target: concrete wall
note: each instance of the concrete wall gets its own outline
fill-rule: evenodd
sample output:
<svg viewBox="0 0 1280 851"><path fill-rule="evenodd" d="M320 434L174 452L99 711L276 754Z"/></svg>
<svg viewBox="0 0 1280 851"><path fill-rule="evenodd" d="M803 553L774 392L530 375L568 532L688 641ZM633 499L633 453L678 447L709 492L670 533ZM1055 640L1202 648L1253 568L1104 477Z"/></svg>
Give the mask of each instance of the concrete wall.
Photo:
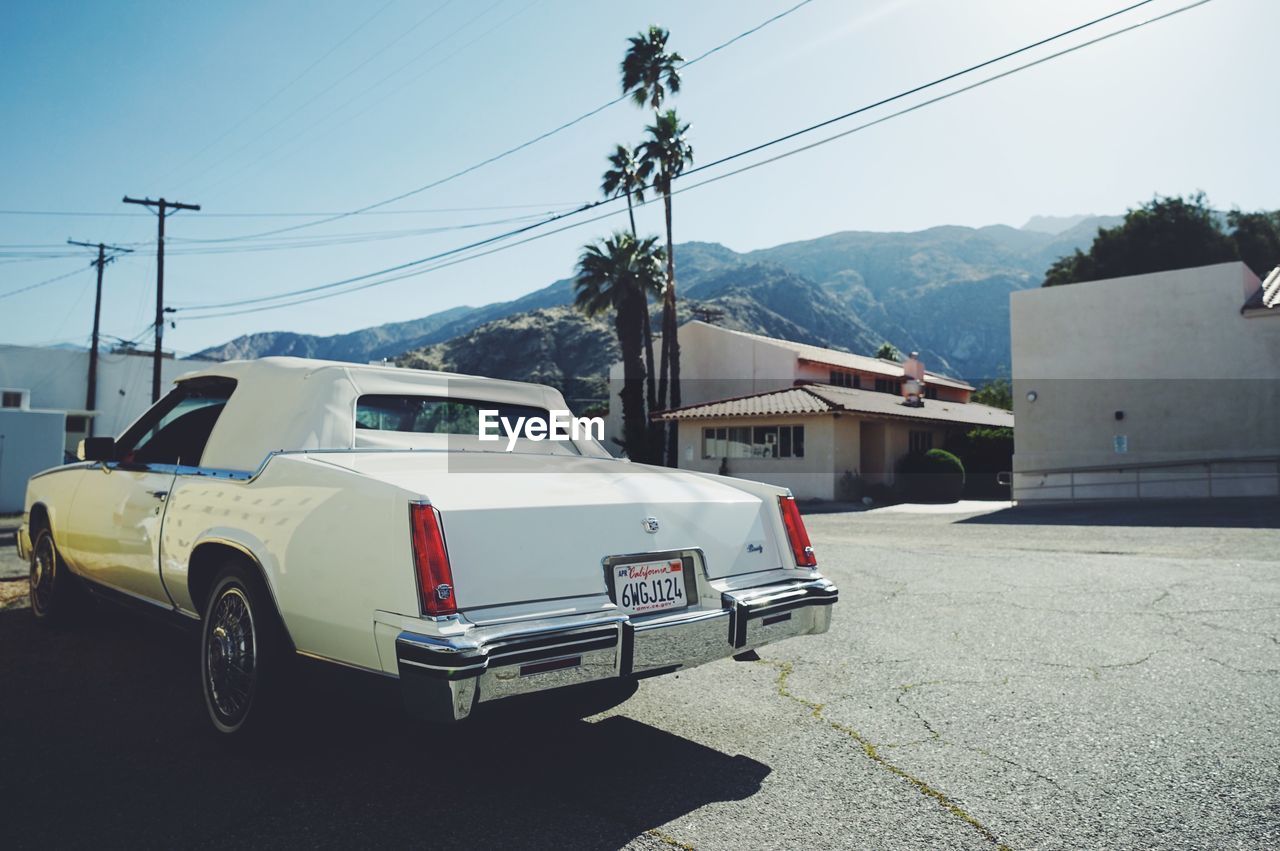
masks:
<svg viewBox="0 0 1280 851"><path fill-rule="evenodd" d="M1261 459L1280 455L1280 314L1241 316L1240 307L1260 282L1242 263L1229 263L1184 270L1012 293L1011 312L1015 433L1015 499L1071 499L1276 493L1275 463ZM1159 464L1184 464L1160 473ZM1043 470L1075 471L1044 475Z"/></svg>
<svg viewBox="0 0 1280 851"><path fill-rule="evenodd" d="M66 416L60 412L0 409L0 514L19 513L23 510L26 484L29 477L43 470L63 463L63 423Z"/></svg>
<svg viewBox="0 0 1280 851"><path fill-rule="evenodd" d="M89 353L84 351L0 345L0 387L31 390L30 408L77 412L85 411ZM98 436L116 436L151 405L152 360L149 356L102 353L99 359L95 432ZM176 377L202 367L201 362L167 359L162 362L162 393L167 392Z"/></svg>

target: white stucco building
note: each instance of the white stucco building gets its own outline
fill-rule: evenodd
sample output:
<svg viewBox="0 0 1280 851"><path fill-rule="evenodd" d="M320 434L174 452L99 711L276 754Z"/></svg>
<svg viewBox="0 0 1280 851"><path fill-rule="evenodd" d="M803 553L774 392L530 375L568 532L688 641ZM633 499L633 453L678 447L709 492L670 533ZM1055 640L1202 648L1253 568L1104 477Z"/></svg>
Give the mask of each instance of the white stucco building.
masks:
<svg viewBox="0 0 1280 851"><path fill-rule="evenodd" d="M1241 262L1016 292L1011 295L1012 365L1015 415L1014 498L1022 501L1277 495L1280 490L1280 273L1272 272L1264 284Z"/></svg>
<svg viewBox="0 0 1280 851"><path fill-rule="evenodd" d="M116 435L150 406L153 362L150 353L99 353L96 410L86 410L89 361L89 352L85 350L0 345L0 407L64 412L67 416L66 431L67 450L73 450L87 434L92 420L95 435ZM166 392L176 377L199 367L199 363L170 358L162 359L161 370L162 393Z"/></svg>
<svg viewBox="0 0 1280 851"><path fill-rule="evenodd" d="M74 453L80 441L92 432L101 436L116 436L151 405L152 357L142 353L100 353L95 410L86 410L89 360L89 351L0 345L0 512L21 510L26 480L31 474L63 462L66 452ZM167 358L162 361L162 392L167 392L175 377L199 367L198 363Z"/></svg>

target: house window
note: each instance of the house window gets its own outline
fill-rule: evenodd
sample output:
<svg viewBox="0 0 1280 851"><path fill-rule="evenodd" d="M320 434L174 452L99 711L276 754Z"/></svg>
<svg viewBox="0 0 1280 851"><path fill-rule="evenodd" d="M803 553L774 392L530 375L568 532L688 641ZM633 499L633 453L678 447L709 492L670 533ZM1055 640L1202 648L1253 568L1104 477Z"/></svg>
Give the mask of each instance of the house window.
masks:
<svg viewBox="0 0 1280 851"><path fill-rule="evenodd" d="M911 430L909 433L909 451L914 454L917 453L923 453L933 448L933 433L929 431Z"/></svg>
<svg viewBox="0 0 1280 851"><path fill-rule="evenodd" d="M20 408L22 405L23 394L16 391L4 391L0 396L0 408Z"/></svg>
<svg viewBox="0 0 1280 851"><path fill-rule="evenodd" d="M88 417L81 415L68 415L66 418L66 432L74 434L83 434L88 432Z"/></svg>
<svg viewBox="0 0 1280 851"><path fill-rule="evenodd" d="M703 459L726 458L738 458L751 457L751 429L746 427L722 427L718 428L703 428Z"/></svg>
<svg viewBox="0 0 1280 851"><path fill-rule="evenodd" d="M789 426L725 427L703 429L703 448L702 457L706 459L727 458L804 458L804 426Z"/></svg>
<svg viewBox="0 0 1280 851"><path fill-rule="evenodd" d="M926 385L925 390L925 399L934 400L938 399L938 390L936 386L932 385Z"/></svg>
<svg viewBox="0 0 1280 851"><path fill-rule="evenodd" d="M882 393L898 394L900 391L898 379L884 378L875 378L875 391Z"/></svg>
<svg viewBox="0 0 1280 851"><path fill-rule="evenodd" d="M830 379L829 383L835 386L857 389L859 386L859 379L857 374L832 370L830 373Z"/></svg>

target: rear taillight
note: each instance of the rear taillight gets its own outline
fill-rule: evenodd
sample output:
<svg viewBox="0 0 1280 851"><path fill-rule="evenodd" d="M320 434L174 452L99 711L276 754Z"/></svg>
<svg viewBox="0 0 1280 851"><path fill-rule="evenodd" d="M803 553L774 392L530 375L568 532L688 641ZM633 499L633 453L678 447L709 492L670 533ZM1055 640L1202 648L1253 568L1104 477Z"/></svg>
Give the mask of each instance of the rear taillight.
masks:
<svg viewBox="0 0 1280 851"><path fill-rule="evenodd" d="M779 505L787 535L794 557L796 565L802 567L813 567L818 564L800 513L794 498L789 496L780 496Z"/></svg>
<svg viewBox="0 0 1280 851"><path fill-rule="evenodd" d="M410 508L411 536L422 610L424 614L432 616L452 615L457 611L455 591L447 551L445 546L439 514L432 505L421 503L411 503Z"/></svg>

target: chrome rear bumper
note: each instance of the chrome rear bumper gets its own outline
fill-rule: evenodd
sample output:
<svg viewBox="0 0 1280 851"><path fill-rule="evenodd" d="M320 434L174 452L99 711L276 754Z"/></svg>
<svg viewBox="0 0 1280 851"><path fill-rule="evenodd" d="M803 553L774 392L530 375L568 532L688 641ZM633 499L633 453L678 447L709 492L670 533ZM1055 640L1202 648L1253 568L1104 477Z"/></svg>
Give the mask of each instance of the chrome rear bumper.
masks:
<svg viewBox="0 0 1280 851"><path fill-rule="evenodd" d="M819 579L780 583L722 593L721 609L698 609L637 621L616 612L532 625L510 625L472 629L463 637L445 638L401 631L396 641L398 668L406 705L413 714L439 722L465 719L478 702L612 678L656 676L734 655L786 638L827 632L838 591L829 580Z"/></svg>

